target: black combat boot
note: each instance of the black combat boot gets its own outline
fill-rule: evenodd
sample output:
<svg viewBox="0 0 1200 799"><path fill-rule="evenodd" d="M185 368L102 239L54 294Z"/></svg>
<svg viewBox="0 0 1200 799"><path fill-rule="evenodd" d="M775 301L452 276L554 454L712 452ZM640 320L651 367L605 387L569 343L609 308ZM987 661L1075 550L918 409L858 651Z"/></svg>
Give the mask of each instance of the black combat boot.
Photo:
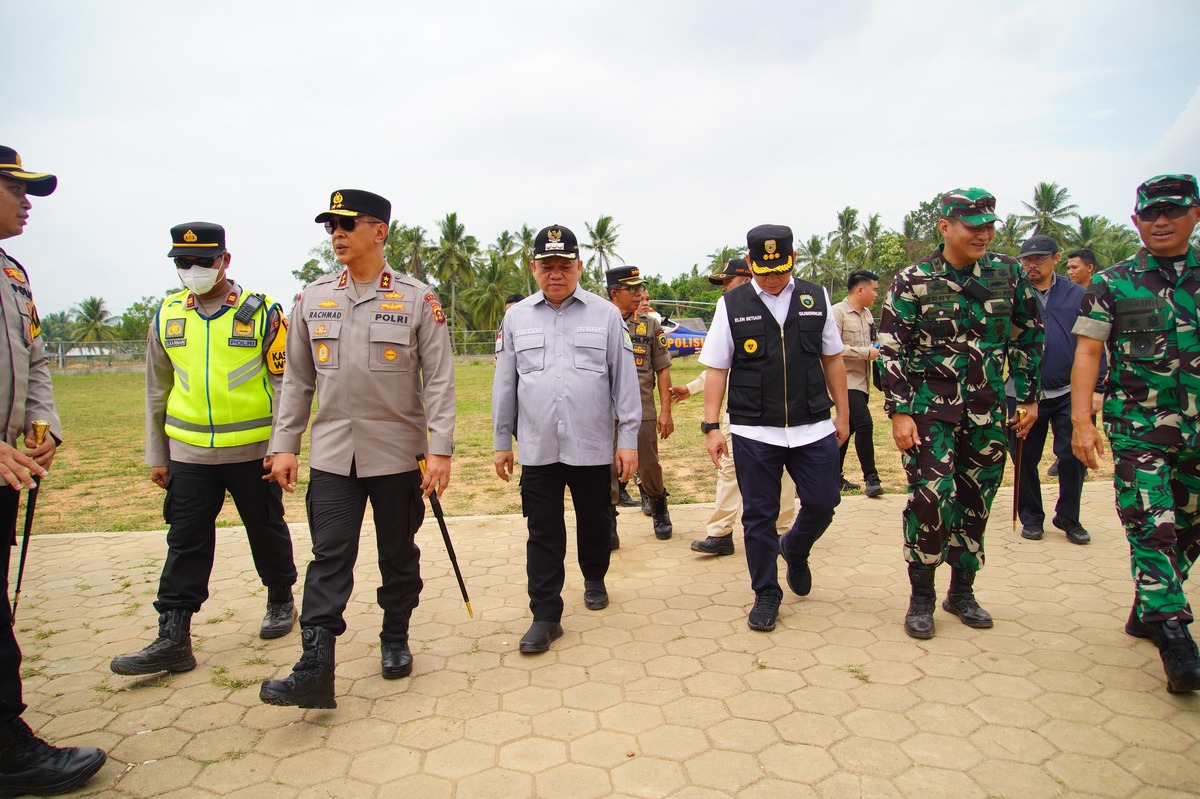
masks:
<svg viewBox="0 0 1200 799"><path fill-rule="evenodd" d="M650 495L639 485L641 512L646 516L652 516L653 512Z"/></svg>
<svg viewBox="0 0 1200 799"><path fill-rule="evenodd" d="M1155 631L1151 625L1142 621L1137 610L1137 598L1135 596L1131 610L1124 629L1127 634L1133 637L1155 641L1156 645L1155 635Z"/></svg>
<svg viewBox="0 0 1200 799"><path fill-rule="evenodd" d="M330 629L319 627L302 628L301 638L303 653L289 677L282 680L267 680L263 682L260 691L260 700L268 704L282 706L297 706L303 708L336 708L335 689L335 636Z"/></svg>
<svg viewBox="0 0 1200 799"><path fill-rule="evenodd" d="M933 637L935 628L933 615L936 602L935 581L935 568L915 563L908 563L908 572L911 588L910 604L904 621L905 631L909 636L922 639L929 639Z"/></svg>
<svg viewBox="0 0 1200 799"><path fill-rule="evenodd" d="M135 653L116 657L110 663L111 672L126 676L152 674L165 671L172 672L188 671L195 668L196 662L192 652L190 633L191 611L180 609L172 609L160 613L158 638L147 647Z"/></svg>
<svg viewBox="0 0 1200 799"><path fill-rule="evenodd" d="M292 630L297 617L292 590L291 586L268 587L267 606L260 630L259 635L261 639L272 639L282 637Z"/></svg>
<svg viewBox="0 0 1200 799"><path fill-rule="evenodd" d="M408 644L408 634L411 611L407 612L385 612L382 631L380 635L381 643L381 674L386 679L397 679L409 676L413 668L413 660Z"/></svg>
<svg viewBox="0 0 1200 799"><path fill-rule="evenodd" d="M1174 619L1147 625L1153 629L1152 638L1157 643L1167 680L1167 688L1170 693L1180 693L1200 690L1200 656L1197 651L1197 647L1190 634L1187 625Z"/></svg>
<svg viewBox="0 0 1200 799"><path fill-rule="evenodd" d="M628 482L619 482L618 504L622 507L637 507L639 503L631 497L627 489Z"/></svg>
<svg viewBox="0 0 1200 799"><path fill-rule="evenodd" d="M963 624L973 628L992 628L994 619L976 602L973 593L973 584L976 573L952 566L950 587L946 598L942 606L944 610L959 617Z"/></svg>
<svg viewBox="0 0 1200 799"><path fill-rule="evenodd" d="M654 532L657 539L664 540L670 539L673 533L673 526L669 514L666 499L667 495L664 491L664 494L658 497L652 498L653 526Z"/></svg>
<svg viewBox="0 0 1200 799"><path fill-rule="evenodd" d="M21 718L0 722L0 796L11 797L26 795L50 795L68 792L82 785L102 767L106 760L106 752L94 747L54 747L36 736Z"/></svg>

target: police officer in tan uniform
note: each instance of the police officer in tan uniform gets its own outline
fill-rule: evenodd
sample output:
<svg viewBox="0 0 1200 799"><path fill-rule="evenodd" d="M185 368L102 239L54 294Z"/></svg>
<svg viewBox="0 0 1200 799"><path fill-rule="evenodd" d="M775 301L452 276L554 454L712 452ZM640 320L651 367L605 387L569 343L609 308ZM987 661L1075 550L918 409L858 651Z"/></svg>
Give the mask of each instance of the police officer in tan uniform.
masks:
<svg viewBox="0 0 1200 799"><path fill-rule="evenodd" d="M55 747L38 738L21 717L26 707L22 699L21 655L8 602L8 573L15 536L21 489L36 487L35 477L45 478L64 434L55 407L48 361L26 269L0 248L0 325L5 333L0 338L0 395L9 401L1 407L5 416L0 448L0 587L3 591L0 614L0 795L13 796L24 794L46 795L66 792L87 782L105 764L106 753L94 747ZM0 241L22 235L32 206L28 198L49 196L58 185L55 175L25 170L16 151L0 145ZM40 446L35 443L32 425L36 419L50 422L49 433ZM23 441L24 449L17 449L18 440Z"/></svg>
<svg viewBox="0 0 1200 799"><path fill-rule="evenodd" d="M670 397L671 382L670 369L671 357L661 324L655 317L637 312L645 283L637 266L624 266L606 271L608 297L621 313L632 342L642 405L642 420L638 435L638 470L639 488L644 498L648 498L656 539L665 540L671 537L673 529L666 502L667 494L658 455L658 438L667 439L674 430ZM656 414L654 395L656 383L662 411Z"/></svg>
<svg viewBox="0 0 1200 799"><path fill-rule="evenodd" d="M316 217L332 236L332 248L344 271L316 280L303 290L293 312L287 345L289 356L274 442L276 448L272 477L290 492L297 482L297 456L316 392L318 408L312 427L311 474L306 503L314 557L307 570L301 616L303 654L288 679L264 681L259 697L268 704L334 708L334 639L346 629L343 613L350 596L361 525L369 498L373 510L382 580L377 596L384 613L381 647L381 673L387 680L409 676L413 668L408 643L409 621L422 587L415 535L424 518L424 495L443 492L449 483L455 416L454 374L445 315L436 295L423 283L389 268L383 256L392 206L385 198L367 191L344 189L332 194L329 209ZM416 456L425 455L428 467L423 479Z"/></svg>

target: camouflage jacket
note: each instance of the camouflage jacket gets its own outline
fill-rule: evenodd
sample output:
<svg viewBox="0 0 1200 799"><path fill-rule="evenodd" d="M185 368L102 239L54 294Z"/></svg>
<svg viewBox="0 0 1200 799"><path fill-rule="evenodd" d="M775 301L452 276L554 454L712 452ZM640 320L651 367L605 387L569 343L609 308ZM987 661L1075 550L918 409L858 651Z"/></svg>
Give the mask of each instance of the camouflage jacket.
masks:
<svg viewBox="0 0 1200 799"><path fill-rule="evenodd" d="M1072 331L1076 334L1105 342L1109 365L1103 410L1107 432L1113 445L1185 446L1193 449L1200 445L1200 413L1197 405L1200 394L1200 338L1198 334L1197 306L1200 302L1200 268L1194 248L1188 250L1184 269L1162 268L1144 248L1134 257L1096 274L1083 299L1080 315Z"/></svg>
<svg viewBox="0 0 1200 799"><path fill-rule="evenodd" d="M1015 258L991 253L962 271L945 262L941 247L927 258L898 272L884 300L878 337L886 413L926 414L955 424L965 420L981 425L1005 419L1004 396L1005 361L1014 378L1019 403L1037 401L1043 332L1036 298Z"/></svg>

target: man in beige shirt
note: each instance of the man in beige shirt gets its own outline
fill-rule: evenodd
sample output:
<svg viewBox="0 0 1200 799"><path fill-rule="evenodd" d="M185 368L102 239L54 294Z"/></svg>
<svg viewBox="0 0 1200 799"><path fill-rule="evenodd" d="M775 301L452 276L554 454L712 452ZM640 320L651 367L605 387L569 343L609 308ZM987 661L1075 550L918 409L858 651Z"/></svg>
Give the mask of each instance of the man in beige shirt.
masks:
<svg viewBox="0 0 1200 799"><path fill-rule="evenodd" d="M275 450L271 477L292 492L298 477L297 457L316 393L318 406L311 433L310 482L306 502L314 558L306 572L301 617L303 655L288 679L264 681L259 698L267 704L334 708L334 639L345 631L344 611L351 594L360 530L368 499L373 511L382 581L376 597L384 612L380 652L384 679L407 677L414 667L408 644L409 621L423 587L415 535L424 518L424 495L443 492L449 481L455 419L454 373L445 314L435 294L426 285L390 269L384 258L391 206L385 198L367 191L344 189L332 194L329 210L316 216L330 234L333 250L344 271L315 280L302 291L294 309L286 343L289 355L273 442ZM424 454L428 467L423 479L416 456Z"/></svg>
<svg viewBox="0 0 1200 799"><path fill-rule="evenodd" d="M871 308L878 294L878 276L867 270L856 270L847 279L848 293L846 299L832 306L832 314L844 343L843 358L847 373L851 431L864 480L866 497L876 497L884 493L876 468L873 443L873 422L868 403L871 368L880 351L874 346L875 328ZM845 479L844 464L849 442L842 443L840 452L843 472L842 490L855 490L858 486Z"/></svg>

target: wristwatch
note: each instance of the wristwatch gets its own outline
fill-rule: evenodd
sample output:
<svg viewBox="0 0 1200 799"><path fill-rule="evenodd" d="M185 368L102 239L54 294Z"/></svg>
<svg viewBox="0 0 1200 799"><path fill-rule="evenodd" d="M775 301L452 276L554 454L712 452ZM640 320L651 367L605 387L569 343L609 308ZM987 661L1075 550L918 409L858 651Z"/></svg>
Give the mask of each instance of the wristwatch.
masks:
<svg viewBox="0 0 1200 799"><path fill-rule="evenodd" d="M700 425L702 433L706 434L711 431L715 430L719 430L721 424L714 422L710 422L702 421Z"/></svg>

